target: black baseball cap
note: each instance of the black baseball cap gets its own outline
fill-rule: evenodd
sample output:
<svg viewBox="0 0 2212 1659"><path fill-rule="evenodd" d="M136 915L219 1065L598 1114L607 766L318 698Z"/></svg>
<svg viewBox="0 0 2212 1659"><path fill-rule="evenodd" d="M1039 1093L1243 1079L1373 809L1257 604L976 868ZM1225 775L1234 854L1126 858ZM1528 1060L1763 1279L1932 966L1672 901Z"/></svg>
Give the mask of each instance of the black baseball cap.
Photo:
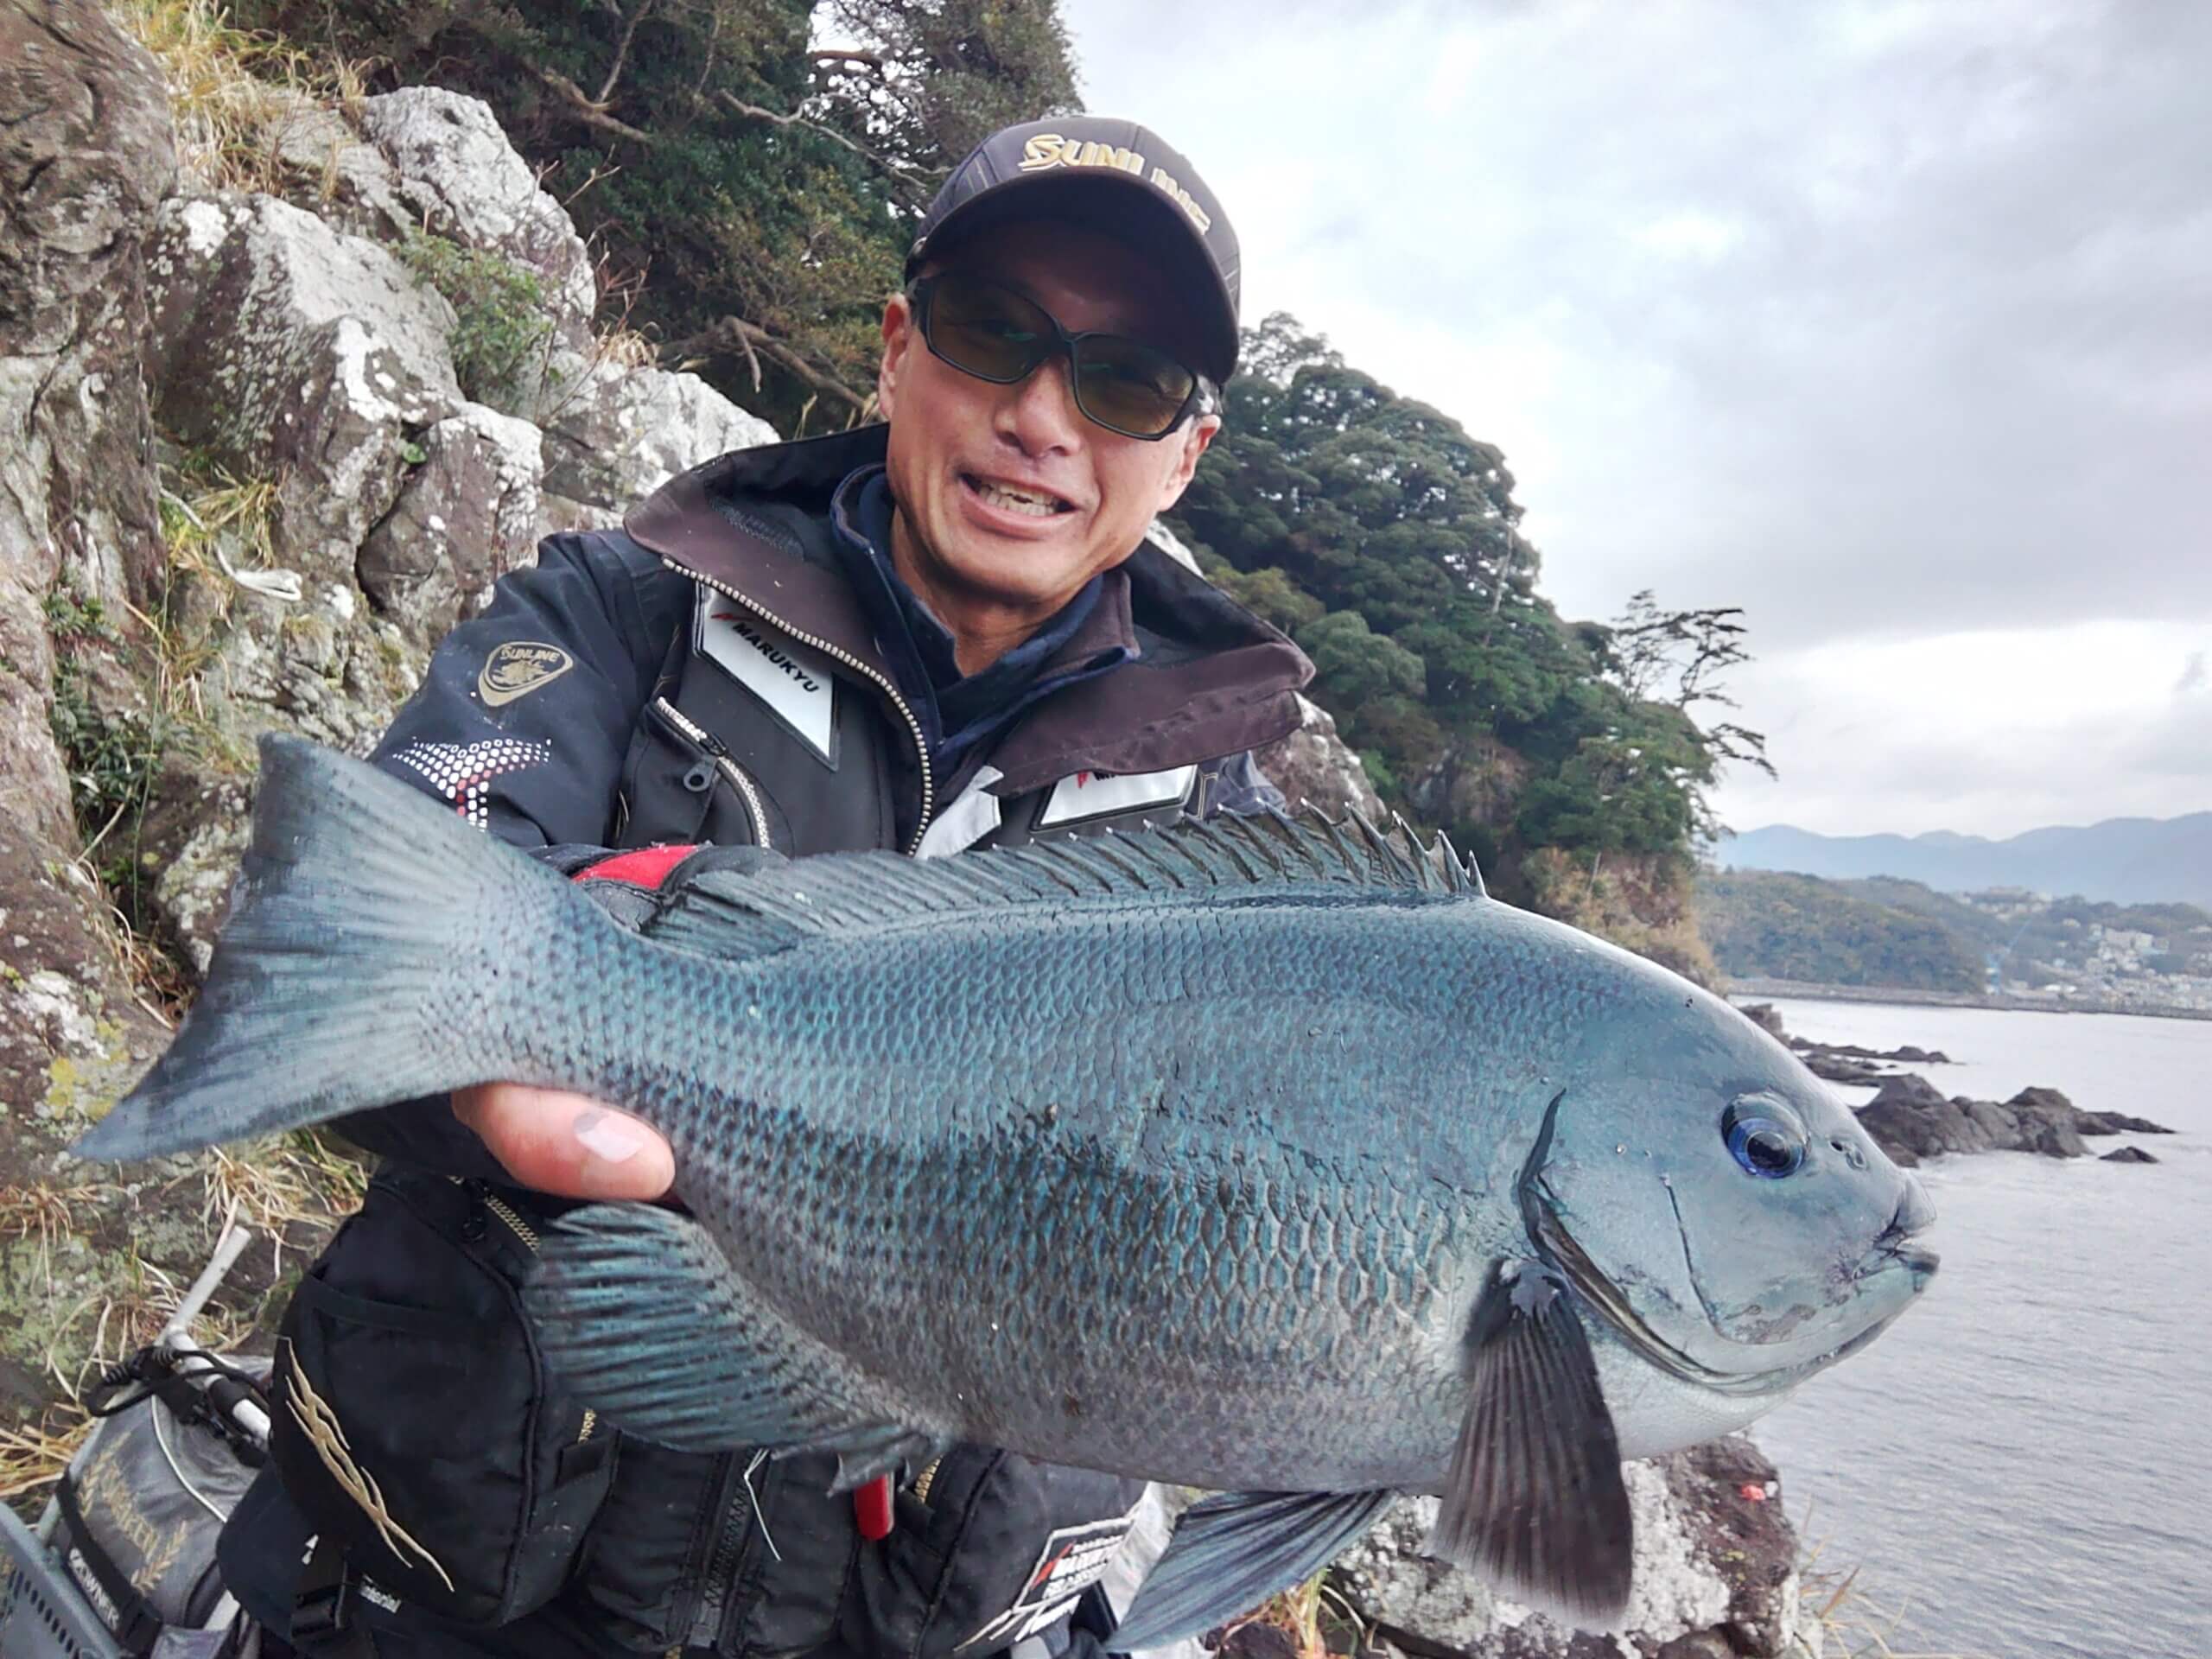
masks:
<svg viewBox="0 0 2212 1659"><path fill-rule="evenodd" d="M905 264L909 281L925 260L951 252L962 240L988 226L1020 219L1060 218L1106 229L1166 263L1192 301L1203 328L1205 359L1198 366L1218 385L1227 382L1237 359L1240 257L1236 237L1217 199L1185 157L1146 128L1127 120L1077 114L1010 126L990 135L953 170L928 207Z"/></svg>

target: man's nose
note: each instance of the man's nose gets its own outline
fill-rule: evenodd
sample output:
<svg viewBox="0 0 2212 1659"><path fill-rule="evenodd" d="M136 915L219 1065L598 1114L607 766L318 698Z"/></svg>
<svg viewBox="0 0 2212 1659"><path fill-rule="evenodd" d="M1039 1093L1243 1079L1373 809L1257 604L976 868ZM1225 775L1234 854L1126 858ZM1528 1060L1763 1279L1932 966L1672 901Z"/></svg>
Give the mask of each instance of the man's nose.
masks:
<svg viewBox="0 0 2212 1659"><path fill-rule="evenodd" d="M1068 361L1064 354L1049 359L1022 380L1008 389L1009 396L1001 404L1001 431L1028 455L1071 451L1082 446L1084 418L1074 403Z"/></svg>

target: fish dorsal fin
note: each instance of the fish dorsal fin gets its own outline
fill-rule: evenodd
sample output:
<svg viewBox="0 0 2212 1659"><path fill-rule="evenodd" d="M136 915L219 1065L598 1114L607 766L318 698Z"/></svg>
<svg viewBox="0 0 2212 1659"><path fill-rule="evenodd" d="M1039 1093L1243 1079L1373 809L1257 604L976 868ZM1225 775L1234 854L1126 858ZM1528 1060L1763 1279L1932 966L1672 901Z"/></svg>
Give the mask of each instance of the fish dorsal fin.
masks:
<svg viewBox="0 0 2212 1659"><path fill-rule="evenodd" d="M915 860L887 852L826 855L741 870L714 869L678 883L646 931L658 942L715 955L753 955L796 944L802 938L869 930L905 921L1042 902L1060 904L1141 894L1288 897L1318 889L1456 897L1481 895L1481 881L1440 837L1426 849L1402 821L1388 835L1354 813L1338 822L1312 811L1295 818L1278 814L1182 819L1170 825Z"/></svg>

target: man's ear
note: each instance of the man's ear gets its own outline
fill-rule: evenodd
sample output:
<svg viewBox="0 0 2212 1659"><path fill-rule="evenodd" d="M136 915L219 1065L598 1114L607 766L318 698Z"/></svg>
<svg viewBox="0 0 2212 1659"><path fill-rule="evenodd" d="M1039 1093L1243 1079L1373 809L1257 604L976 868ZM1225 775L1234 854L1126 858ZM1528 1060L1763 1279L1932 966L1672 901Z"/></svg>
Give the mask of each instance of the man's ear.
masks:
<svg viewBox="0 0 2212 1659"><path fill-rule="evenodd" d="M907 361L910 349L918 336L909 301L903 293L893 295L886 304L880 327L884 347L879 367L877 401L879 414L887 421L893 417L899 380Z"/></svg>
<svg viewBox="0 0 2212 1659"><path fill-rule="evenodd" d="M1162 482L1160 496L1154 511L1160 513L1170 510L1187 488L1198 461L1223 423L1220 416L1209 414L1195 418L1179 440L1162 440L1170 442L1180 442L1176 465Z"/></svg>

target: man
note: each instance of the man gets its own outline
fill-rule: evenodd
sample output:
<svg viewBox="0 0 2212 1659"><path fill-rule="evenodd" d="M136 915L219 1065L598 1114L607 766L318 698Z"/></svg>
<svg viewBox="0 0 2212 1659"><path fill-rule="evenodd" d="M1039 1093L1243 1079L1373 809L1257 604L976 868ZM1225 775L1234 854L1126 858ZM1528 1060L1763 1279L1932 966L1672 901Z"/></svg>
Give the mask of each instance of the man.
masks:
<svg viewBox="0 0 2212 1659"><path fill-rule="evenodd" d="M925 856L1280 802L1251 770L1249 750L1293 728L1309 665L1292 645L1145 541L1147 524L1179 497L1219 424L1218 396L1236 358L1237 248L1221 208L1184 158L1132 124L1077 117L998 132L961 164L931 207L882 324L879 427L723 456L670 482L612 531L557 537L446 641L375 758L486 829L582 880L618 918L650 934L702 868L873 847ZM387 1158L365 1206L300 1287L279 1343L274 1461L226 1533L225 1567L245 1605L302 1650L406 1654L676 1652L1050 1656L1089 1648L1112 1623L1096 1587L1117 1555L1142 1486L976 1446L835 1499L822 1457L689 1456L605 1432L544 1373L514 1297L540 1227L569 1199L665 1199L675 1173L667 1143L613 1107L556 1091L494 1084L354 1119L351 1132Z"/></svg>

